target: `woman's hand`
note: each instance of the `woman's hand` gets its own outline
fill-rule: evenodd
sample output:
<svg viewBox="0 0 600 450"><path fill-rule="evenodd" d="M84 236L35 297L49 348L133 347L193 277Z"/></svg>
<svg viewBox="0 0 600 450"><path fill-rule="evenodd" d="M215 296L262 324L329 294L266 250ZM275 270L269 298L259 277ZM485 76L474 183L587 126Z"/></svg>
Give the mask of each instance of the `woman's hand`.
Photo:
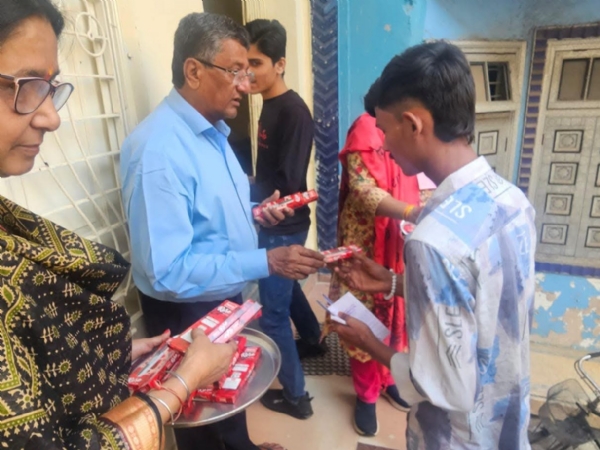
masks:
<svg viewBox="0 0 600 450"><path fill-rule="evenodd" d="M233 341L226 344L213 344L204 333L198 329L192 330L192 341L177 371L189 384L189 388L193 391L199 388L203 388L220 379L228 370L237 346Z"/></svg>
<svg viewBox="0 0 600 450"><path fill-rule="evenodd" d="M132 361L152 351L164 342L170 337L170 330L167 330L161 334L161 335L149 338L133 339L132 342Z"/></svg>

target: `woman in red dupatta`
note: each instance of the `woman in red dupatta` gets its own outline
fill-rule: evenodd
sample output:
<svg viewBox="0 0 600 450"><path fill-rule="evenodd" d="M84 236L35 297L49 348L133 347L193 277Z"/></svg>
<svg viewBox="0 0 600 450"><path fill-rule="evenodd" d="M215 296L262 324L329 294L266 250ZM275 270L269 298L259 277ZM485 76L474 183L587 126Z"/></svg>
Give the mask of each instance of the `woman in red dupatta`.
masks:
<svg viewBox="0 0 600 450"><path fill-rule="evenodd" d="M403 252L404 241L399 230L399 218L414 220L419 211L419 191L417 178L405 176L398 165L392 160L388 152L383 149L384 135L376 126L374 117L366 113L358 117L348 131L346 143L339 156L343 168L340 190L338 228L338 245L343 246L353 244L361 247L368 257L399 274L404 273ZM345 346L351 358L351 370L357 398L354 420L356 431L362 435L372 436L378 432L375 404L381 392L397 409L406 410L406 405L401 398L388 369L371 359L368 354L356 348ZM383 294L370 294L353 291L354 295L366 305L391 332L389 344L398 351L406 351L408 342L405 330L405 318L404 299L398 296L386 301ZM338 299L350 289L334 273L330 288L330 296L333 301ZM373 87L365 99L365 107L369 111L373 92Z"/></svg>

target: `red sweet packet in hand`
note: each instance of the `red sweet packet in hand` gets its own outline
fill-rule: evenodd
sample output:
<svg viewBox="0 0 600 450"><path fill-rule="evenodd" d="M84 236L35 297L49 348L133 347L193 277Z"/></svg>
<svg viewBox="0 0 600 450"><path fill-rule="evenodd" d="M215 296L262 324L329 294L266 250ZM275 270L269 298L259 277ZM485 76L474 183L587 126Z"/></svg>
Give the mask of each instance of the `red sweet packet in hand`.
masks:
<svg viewBox="0 0 600 450"><path fill-rule="evenodd" d="M318 200L318 194L314 189L302 193L298 193L286 196L276 201L254 207L252 211L255 219L262 217L264 209L276 209L280 210L285 208L296 209L315 201Z"/></svg>
<svg viewBox="0 0 600 450"><path fill-rule="evenodd" d="M349 258L355 254L362 252L361 248L355 245L348 245L320 252L324 256L324 260L326 264L330 264L337 261Z"/></svg>

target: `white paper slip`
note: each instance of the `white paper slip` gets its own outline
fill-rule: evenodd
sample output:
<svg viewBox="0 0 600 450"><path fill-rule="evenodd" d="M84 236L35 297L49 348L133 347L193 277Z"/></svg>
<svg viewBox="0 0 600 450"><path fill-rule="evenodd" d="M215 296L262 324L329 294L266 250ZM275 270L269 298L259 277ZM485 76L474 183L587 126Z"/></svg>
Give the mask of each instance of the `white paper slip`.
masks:
<svg viewBox="0 0 600 450"><path fill-rule="evenodd" d="M328 312L330 313L330 316L331 320L335 321L343 325L346 325L346 321L342 319L336 315L332 314L331 313L330 309L318 300L317 299L317 304L319 305Z"/></svg>
<svg viewBox="0 0 600 450"><path fill-rule="evenodd" d="M348 292L338 300L328 307L328 311L334 316L339 316L340 313L344 313L365 323L379 340L383 341L390 333L390 332L381 321L358 300L355 296Z"/></svg>

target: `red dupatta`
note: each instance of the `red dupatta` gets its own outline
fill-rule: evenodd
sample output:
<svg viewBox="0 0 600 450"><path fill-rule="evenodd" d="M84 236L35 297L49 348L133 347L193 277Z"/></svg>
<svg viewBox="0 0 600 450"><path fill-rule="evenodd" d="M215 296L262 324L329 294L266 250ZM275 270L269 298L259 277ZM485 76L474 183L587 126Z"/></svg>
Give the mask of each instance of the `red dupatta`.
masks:
<svg viewBox="0 0 600 450"><path fill-rule="evenodd" d="M340 213L350 191L347 161L347 155L352 152L361 152L361 159L372 177L376 180L377 186L384 190L397 199L417 206L420 200L417 176L406 176L392 158L388 151L383 150L384 136L382 131L375 126L375 118L365 113L358 117L349 129L345 145L339 155L340 160L343 167L339 201ZM386 217L376 216L374 221L375 231L375 238L373 243L354 243L364 248L372 245L373 260L399 274L404 273L403 250L404 241L399 230L398 221ZM392 332L392 346L401 351L407 348L407 339L405 331L404 302L402 298L396 298L394 302L383 300L383 294L375 294L375 314ZM339 242L344 245L349 243Z"/></svg>

